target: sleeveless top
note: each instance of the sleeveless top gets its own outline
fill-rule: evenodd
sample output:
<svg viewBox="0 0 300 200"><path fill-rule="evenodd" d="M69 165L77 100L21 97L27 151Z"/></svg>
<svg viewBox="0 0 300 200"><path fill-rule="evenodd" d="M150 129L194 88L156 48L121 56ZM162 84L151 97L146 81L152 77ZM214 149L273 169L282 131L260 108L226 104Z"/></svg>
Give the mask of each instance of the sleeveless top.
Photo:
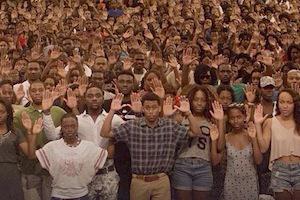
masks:
<svg viewBox="0 0 300 200"><path fill-rule="evenodd" d="M289 129L283 126L279 120L278 121L277 117L273 117L272 119L271 134L271 151L270 158L269 167L270 171L274 162L277 159L284 156L288 156L292 155L300 157L300 137L297 132L296 134L295 127Z"/></svg>
<svg viewBox="0 0 300 200"><path fill-rule="evenodd" d="M202 133L199 137L189 138L189 142L183 147L181 152L180 153L179 158L192 158L190 157L205 159L203 160L210 161L210 122L209 122L205 120L203 121L199 121L199 125L202 132Z"/></svg>

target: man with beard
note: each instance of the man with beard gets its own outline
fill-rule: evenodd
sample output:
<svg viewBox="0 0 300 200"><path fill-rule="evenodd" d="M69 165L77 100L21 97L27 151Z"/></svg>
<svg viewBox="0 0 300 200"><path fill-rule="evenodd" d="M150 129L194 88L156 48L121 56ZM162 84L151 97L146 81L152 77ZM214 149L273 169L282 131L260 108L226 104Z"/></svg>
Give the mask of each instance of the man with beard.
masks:
<svg viewBox="0 0 300 200"><path fill-rule="evenodd" d="M78 135L80 139L90 141L102 148L108 150L108 158L103 168L98 171L92 182L89 187L89 196L91 200L97 199L101 199L105 200L116 199L117 195L118 184L119 178L117 174L114 166L113 157L114 147L109 139L104 138L99 135L103 122L107 114L103 108L104 95L102 90L96 86L93 85L88 87L84 96L85 100L86 109L81 115L77 115L78 121ZM43 121L44 129L48 139L53 140L59 139L60 135L60 131L61 127L55 127L51 118L48 114L47 110L52 107L53 102L50 95L48 105L44 109L44 123ZM77 101L75 95L69 94L68 100L70 105L77 106L76 103ZM115 116L113 120L113 126L116 127L123 123L123 121L119 116Z"/></svg>
<svg viewBox="0 0 300 200"><path fill-rule="evenodd" d="M23 187L24 195L26 200L35 200L50 199L51 193L51 179L47 171L43 170L38 163L37 159L33 160L28 160L25 156L21 156L21 167ZM42 102L44 97L45 87L41 81L35 81L30 84L29 90L29 94L32 101L29 107L23 109L15 113L14 122L14 127L19 130L25 137L27 134L27 132L21 121L21 113L26 112L31 118L33 122L42 116ZM48 112L49 116L53 121L53 126L59 126L61 117L65 114L65 111L59 107L53 106ZM48 141L43 130L36 138L36 149L43 147Z"/></svg>

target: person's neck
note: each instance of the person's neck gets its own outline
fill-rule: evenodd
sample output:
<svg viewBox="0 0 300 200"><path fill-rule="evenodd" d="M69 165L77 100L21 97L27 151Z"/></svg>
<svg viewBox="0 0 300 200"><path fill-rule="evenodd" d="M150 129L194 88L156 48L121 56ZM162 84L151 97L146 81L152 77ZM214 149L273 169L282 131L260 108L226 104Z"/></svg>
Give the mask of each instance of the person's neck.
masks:
<svg viewBox="0 0 300 200"><path fill-rule="evenodd" d="M152 122L148 121L145 117L145 121L148 126L152 128L154 128L158 122L159 118L158 118L154 121Z"/></svg>
<svg viewBox="0 0 300 200"><path fill-rule="evenodd" d="M32 103L33 108L35 108L37 110L42 110L42 104L38 105L34 103Z"/></svg>
<svg viewBox="0 0 300 200"><path fill-rule="evenodd" d="M222 84L220 85L230 85L230 81L228 82L221 82L223 81L219 82Z"/></svg>
<svg viewBox="0 0 300 200"><path fill-rule="evenodd" d="M2 123L4 124L0 124L0 135L2 135L6 133L7 133L8 130L7 129L6 123Z"/></svg>
<svg viewBox="0 0 300 200"><path fill-rule="evenodd" d="M244 132L244 128L242 127L238 128L233 128L232 131L233 134L240 134Z"/></svg>
<svg viewBox="0 0 300 200"><path fill-rule="evenodd" d="M65 143L67 143L69 145L75 145L78 141L78 137L76 136L77 137L68 138L64 138Z"/></svg>
<svg viewBox="0 0 300 200"><path fill-rule="evenodd" d="M280 115L280 117L283 121L287 121L294 120L294 116L292 115L286 116Z"/></svg>
<svg viewBox="0 0 300 200"><path fill-rule="evenodd" d="M134 68L133 72L134 70L134 74L143 74L144 73L144 69L142 68Z"/></svg>
<svg viewBox="0 0 300 200"><path fill-rule="evenodd" d="M103 110L102 107L97 108L99 109L89 109L88 107L87 111L87 115L88 113L94 120L98 118L97 117L101 114Z"/></svg>
<svg viewBox="0 0 300 200"><path fill-rule="evenodd" d="M273 104L273 103L272 99L266 99L262 98L261 103L264 104Z"/></svg>
<svg viewBox="0 0 300 200"><path fill-rule="evenodd" d="M124 95L123 100L123 102L128 102L132 99L130 99L130 94L126 94L128 95Z"/></svg>

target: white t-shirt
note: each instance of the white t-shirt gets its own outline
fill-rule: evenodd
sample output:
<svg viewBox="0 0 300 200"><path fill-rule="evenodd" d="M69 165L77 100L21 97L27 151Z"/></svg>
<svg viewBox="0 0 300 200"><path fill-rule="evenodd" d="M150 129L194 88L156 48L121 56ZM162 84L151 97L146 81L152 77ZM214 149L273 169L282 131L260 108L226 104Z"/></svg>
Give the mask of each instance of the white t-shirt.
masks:
<svg viewBox="0 0 300 200"><path fill-rule="evenodd" d="M65 143L63 139L58 140L54 141L48 143L42 148L36 151L36 155L42 167L48 170L53 179L52 184L52 197L61 198L78 198L84 196L88 193L88 185L96 173L104 164L108 155L107 151L97 146L93 143L88 141L82 140L78 146L74 147L70 147Z"/></svg>

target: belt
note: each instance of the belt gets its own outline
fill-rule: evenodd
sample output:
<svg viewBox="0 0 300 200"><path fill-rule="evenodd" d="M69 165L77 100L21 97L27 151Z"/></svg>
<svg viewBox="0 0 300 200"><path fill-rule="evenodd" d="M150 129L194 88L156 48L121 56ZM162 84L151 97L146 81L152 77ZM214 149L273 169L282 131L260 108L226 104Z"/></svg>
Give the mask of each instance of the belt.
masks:
<svg viewBox="0 0 300 200"><path fill-rule="evenodd" d="M115 167L112 165L105 168L102 168L97 171L96 175L107 174L110 172L115 170Z"/></svg>
<svg viewBox="0 0 300 200"><path fill-rule="evenodd" d="M141 175L133 174L132 177L138 179L142 180L146 182L152 182L158 180L162 177L167 176L167 174L163 173L158 173L160 174L146 175Z"/></svg>

